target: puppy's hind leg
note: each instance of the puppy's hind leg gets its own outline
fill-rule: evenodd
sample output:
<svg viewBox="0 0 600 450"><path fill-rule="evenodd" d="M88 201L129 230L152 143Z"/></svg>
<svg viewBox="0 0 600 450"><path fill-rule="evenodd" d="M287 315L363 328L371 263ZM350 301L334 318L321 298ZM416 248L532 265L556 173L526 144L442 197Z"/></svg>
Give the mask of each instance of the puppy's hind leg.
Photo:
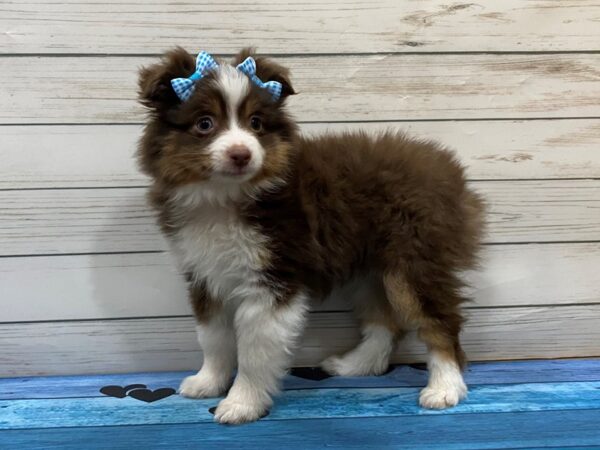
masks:
<svg viewBox="0 0 600 450"><path fill-rule="evenodd" d="M418 327L418 334L427 346L429 355L428 362L429 378L428 385L420 392L420 405L427 408L440 409L456 405L467 395L467 388L463 380L462 373L465 358L459 342L459 336L463 320L459 308L464 299L458 294L461 283L454 275L438 273L436 281L432 282L433 277L423 277L424 281L415 289L400 272L384 275L384 283L389 300L397 314L407 323Z"/></svg>
<svg viewBox="0 0 600 450"><path fill-rule="evenodd" d="M458 332L450 331L447 325L435 320L419 329L419 336L427 345L429 353L428 360L429 379L428 384L421 392L419 402L422 407L435 409L441 409L457 405L467 394L467 387L463 379L461 368L463 356L458 340Z"/></svg>
<svg viewBox="0 0 600 450"><path fill-rule="evenodd" d="M321 362L321 366L328 374L343 376L358 376L381 375L388 369L390 357L395 347L396 338L400 331L397 323L393 318L394 314L385 298L385 292L380 278L370 277L352 283L341 290L340 294L352 300L355 312L361 323L362 340L354 349L341 356L332 356Z"/></svg>
<svg viewBox="0 0 600 450"><path fill-rule="evenodd" d="M465 358L459 342L459 335L463 321L459 308L464 300L458 293L461 282L451 274L444 275L439 273L435 282L430 281L435 277L422 277L424 281L418 286L411 285L403 274L396 272L384 275L384 283L389 300L398 317L410 327L417 326L419 338L426 343L429 354L428 364L429 376L428 384L420 393L420 403L422 407L439 409L454 406L467 395L467 389L461 373Z"/></svg>

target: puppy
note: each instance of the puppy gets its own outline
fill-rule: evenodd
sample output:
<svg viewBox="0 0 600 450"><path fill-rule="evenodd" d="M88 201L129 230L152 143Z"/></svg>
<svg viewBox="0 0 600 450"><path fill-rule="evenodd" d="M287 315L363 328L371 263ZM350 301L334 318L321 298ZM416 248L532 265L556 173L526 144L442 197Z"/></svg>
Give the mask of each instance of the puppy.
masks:
<svg viewBox="0 0 600 450"><path fill-rule="evenodd" d="M153 179L148 195L159 222L186 277L204 358L201 370L181 383L180 395L193 398L213 397L228 393L215 410L215 420L221 423L241 423L257 420L267 412L280 382L292 362L292 352L305 325L310 299L324 299L335 290L341 292L359 316L363 338L356 348L341 356L330 356L321 365L330 374L346 376L377 375L385 371L397 340L407 329L416 329L428 348L429 383L420 393L420 404L428 409L454 406L468 393L460 371L466 361L458 339L463 321L459 307L465 300L458 272L474 267L483 227L483 201L466 186L464 171L453 155L435 143L412 140L393 131L370 136L361 132L329 134L314 138L303 136L283 105L294 92L287 69L264 57L251 58L251 50L243 50L231 64L215 61L204 53L196 61L180 47L165 54L163 61L140 70L139 98L150 114L136 153L142 170ZM237 375L231 386L232 375L237 367Z"/></svg>

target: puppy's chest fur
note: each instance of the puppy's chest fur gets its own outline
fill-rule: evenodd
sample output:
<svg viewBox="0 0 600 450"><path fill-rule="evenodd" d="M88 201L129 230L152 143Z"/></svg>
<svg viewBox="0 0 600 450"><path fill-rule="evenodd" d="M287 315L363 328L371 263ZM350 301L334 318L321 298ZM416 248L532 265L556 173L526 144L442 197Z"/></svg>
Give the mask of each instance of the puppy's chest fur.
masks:
<svg viewBox="0 0 600 450"><path fill-rule="evenodd" d="M267 239L258 231L242 221L234 207L228 206L210 206L200 207L185 211L182 224L171 237L172 250L179 263L181 270L189 274L195 282L202 282L212 297L221 300L240 298L250 295L260 290L262 275L269 261L269 252L267 248Z"/></svg>

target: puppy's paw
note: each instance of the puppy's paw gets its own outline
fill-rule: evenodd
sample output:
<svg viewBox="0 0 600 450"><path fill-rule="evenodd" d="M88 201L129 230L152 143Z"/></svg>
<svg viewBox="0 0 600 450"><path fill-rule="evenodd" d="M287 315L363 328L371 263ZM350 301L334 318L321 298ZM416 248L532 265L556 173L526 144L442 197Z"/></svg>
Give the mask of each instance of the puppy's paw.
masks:
<svg viewBox="0 0 600 450"><path fill-rule="evenodd" d="M266 408L259 404L243 402L226 398L220 402L214 413L214 420L222 424L241 424L256 421L267 414Z"/></svg>
<svg viewBox="0 0 600 450"><path fill-rule="evenodd" d="M386 361L370 361L367 359L358 360L354 355L347 355L343 356L332 356L322 361L320 365L323 370L331 375L338 376L363 376L380 375L387 370L388 366Z"/></svg>
<svg viewBox="0 0 600 450"><path fill-rule="evenodd" d="M221 380L216 379L216 377L213 377L202 374L197 374L197 375L186 377L182 382L179 388L179 394L185 397L192 398L204 398L217 397L223 394L227 389L228 385Z"/></svg>
<svg viewBox="0 0 600 450"><path fill-rule="evenodd" d="M320 363L320 367L326 372L331 375L336 376L345 375L341 372L346 372L345 368L343 367L342 360L339 356L330 356L324 360Z"/></svg>
<svg viewBox="0 0 600 450"><path fill-rule="evenodd" d="M463 383L458 383L454 385L440 386L428 386L421 391L419 401L420 405L425 408L432 409L442 409L455 406L463 399L467 396L467 386Z"/></svg>

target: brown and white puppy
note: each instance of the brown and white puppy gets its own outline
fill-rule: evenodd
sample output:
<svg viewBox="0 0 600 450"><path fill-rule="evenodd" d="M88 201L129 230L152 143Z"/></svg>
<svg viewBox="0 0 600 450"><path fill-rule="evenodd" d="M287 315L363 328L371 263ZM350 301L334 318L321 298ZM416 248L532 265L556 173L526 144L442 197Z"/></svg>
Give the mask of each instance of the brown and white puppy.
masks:
<svg viewBox="0 0 600 450"><path fill-rule="evenodd" d="M344 294L361 319L363 338L357 347L342 356L332 356L323 362L323 368L331 374L351 376L382 374L386 369L396 341L406 329L415 328L429 349L429 382L420 395L420 405L433 409L456 405L468 392L460 372L465 360L458 338L463 320L459 309L464 300L459 272L474 266L482 232L483 210L482 200L466 186L463 169L450 152L433 143L411 140L401 134L391 132L370 136L364 133L330 134L315 138L301 136L284 107L286 97L294 92L286 69L265 58L256 58L258 78L279 81L284 86L281 98L275 101L234 66L251 53L243 50L231 65L223 62L198 82L191 98L182 103L169 85L172 78L191 76L195 69L194 59L180 47L167 53L161 62L140 71L140 101L149 108L149 117L138 151L139 165L152 179L149 198L189 284L190 298L198 321L197 332L204 356L202 370L183 381L179 393L190 398L213 397L229 392L216 408L215 419L223 424L255 421L267 412L280 381L292 361L292 352L305 324L309 299L323 299L335 290ZM237 366L237 376L230 388L232 374Z"/></svg>

